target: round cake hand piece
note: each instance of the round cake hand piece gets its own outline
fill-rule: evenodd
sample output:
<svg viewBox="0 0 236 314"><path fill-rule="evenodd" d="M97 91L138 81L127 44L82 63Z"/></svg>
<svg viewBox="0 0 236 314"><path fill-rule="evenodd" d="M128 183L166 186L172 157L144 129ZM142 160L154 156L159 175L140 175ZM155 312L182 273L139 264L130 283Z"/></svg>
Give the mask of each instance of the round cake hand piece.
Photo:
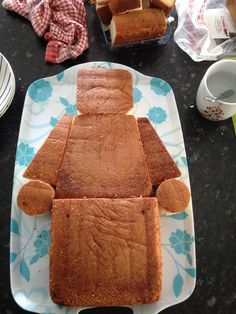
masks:
<svg viewBox="0 0 236 314"><path fill-rule="evenodd" d="M160 213L163 214L169 215L179 213L177 212L185 211L188 207L190 200L190 192L187 186L182 182L176 179L168 179L161 183L158 188L156 192L156 196L157 196Z"/></svg>
<svg viewBox="0 0 236 314"><path fill-rule="evenodd" d="M39 180L31 180L26 183L26 184L22 186L18 194L17 199L17 203L18 207L28 215L32 216L45 214L51 211L52 206L52 202L55 196L55 192L52 186L47 183L44 182Z"/></svg>

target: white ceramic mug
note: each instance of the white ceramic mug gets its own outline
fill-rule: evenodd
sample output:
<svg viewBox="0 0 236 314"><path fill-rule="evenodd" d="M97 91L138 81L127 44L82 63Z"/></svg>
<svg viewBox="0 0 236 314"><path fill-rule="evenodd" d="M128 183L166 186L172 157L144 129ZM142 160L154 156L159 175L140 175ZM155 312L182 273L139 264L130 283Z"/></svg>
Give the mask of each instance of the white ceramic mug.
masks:
<svg viewBox="0 0 236 314"><path fill-rule="evenodd" d="M236 60L222 60L217 62L216 62L208 68L202 80L198 89L196 99L197 107L200 112L205 118L209 120L216 121L224 120L233 116L236 112ZM222 99L217 99L214 103L204 98L210 97L217 96L226 90L230 89L234 91L233 97Z"/></svg>

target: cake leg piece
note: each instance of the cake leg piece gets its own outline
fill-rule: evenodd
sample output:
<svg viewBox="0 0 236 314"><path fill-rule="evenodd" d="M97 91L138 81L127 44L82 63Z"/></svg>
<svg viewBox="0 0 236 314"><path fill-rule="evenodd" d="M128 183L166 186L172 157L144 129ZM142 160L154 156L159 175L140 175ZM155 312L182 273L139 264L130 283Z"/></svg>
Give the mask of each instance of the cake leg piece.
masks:
<svg viewBox="0 0 236 314"><path fill-rule="evenodd" d="M53 302L69 306L112 306L124 304L139 304L155 302L160 298L161 288L161 268L160 235L159 215L156 198L148 198L114 199L80 199L54 200L52 214L50 258L50 291Z"/></svg>

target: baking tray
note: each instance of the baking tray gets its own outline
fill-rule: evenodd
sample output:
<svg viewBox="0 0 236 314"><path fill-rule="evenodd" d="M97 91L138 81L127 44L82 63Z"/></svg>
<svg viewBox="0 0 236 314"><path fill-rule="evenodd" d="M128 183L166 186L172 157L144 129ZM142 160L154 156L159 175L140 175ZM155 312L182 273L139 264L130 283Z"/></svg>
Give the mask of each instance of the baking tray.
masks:
<svg viewBox="0 0 236 314"><path fill-rule="evenodd" d="M85 308L65 307L54 304L51 300L49 293L49 264L50 226L51 216L31 217L24 214L16 205L16 199L19 189L26 181L22 176L26 168L59 119L66 113L76 115L76 80L78 70L82 68L105 68L126 69L133 75L134 113L135 117L148 117L182 173L181 180L189 186L189 176L182 132L174 94L169 84L161 79L146 76L128 67L118 64L106 62L92 62L74 66L54 76L37 80L30 85L26 94L18 140L15 165L11 215L10 256L10 268L11 288L14 298L19 305L26 310L38 313L78 313ZM183 301L189 297L194 289L196 277L196 267L193 214L191 201L189 207L186 212L170 216L161 216L161 246L163 258L163 287L160 301L150 304L133 306L123 305L132 309L134 314L155 314L168 307Z"/></svg>

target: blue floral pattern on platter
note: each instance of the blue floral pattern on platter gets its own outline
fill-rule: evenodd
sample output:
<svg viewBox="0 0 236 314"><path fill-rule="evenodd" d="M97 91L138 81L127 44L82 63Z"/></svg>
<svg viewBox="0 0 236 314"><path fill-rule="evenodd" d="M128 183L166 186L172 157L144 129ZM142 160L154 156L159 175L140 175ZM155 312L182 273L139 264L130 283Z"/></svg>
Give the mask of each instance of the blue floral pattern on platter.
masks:
<svg viewBox="0 0 236 314"><path fill-rule="evenodd" d="M160 107L152 107L148 112L148 114L147 114L150 121L156 124L160 124L166 121L167 117L166 111Z"/></svg>
<svg viewBox="0 0 236 314"><path fill-rule="evenodd" d="M23 177L24 171L46 138L63 114L76 115L76 75L78 70L83 67L110 68L121 68L129 70L133 77L134 113L135 117L148 117L157 132L178 166L182 174L180 179L189 185L188 167L179 117L173 93L168 83L160 79L146 76L125 66L113 63L103 62L94 62L75 66L52 77L41 79L31 84L27 92L22 117L16 156L12 204L11 221L10 266L12 291L15 299L24 309L38 313L77 313L81 308L70 308L53 304L50 298L48 288L50 233L50 215L39 217L29 217L19 210L16 204L16 199L19 189L26 181ZM135 314L156 314L165 308L180 302L189 297L195 286L196 270L194 231L192 206L191 203L187 211L171 216L160 216L163 263L163 286L161 300L152 304L130 306Z"/></svg>
<svg viewBox="0 0 236 314"><path fill-rule="evenodd" d="M140 90L136 87L133 88L134 102L137 103L142 99L142 94Z"/></svg>
<svg viewBox="0 0 236 314"><path fill-rule="evenodd" d="M166 82L158 78L152 78L150 82L151 88L157 95L166 96L171 90L171 89L170 85Z"/></svg>
<svg viewBox="0 0 236 314"><path fill-rule="evenodd" d="M28 166L29 162L30 163L34 156L34 148L29 146L30 145L20 142L17 148L16 157L16 163L20 164L18 165L21 166Z"/></svg>
<svg viewBox="0 0 236 314"><path fill-rule="evenodd" d="M37 262L39 258L40 257L41 257L48 254L49 253L50 239L50 232L47 230L42 230L38 235L36 240L35 240L33 244L35 248L36 252L36 253L32 258L30 262L30 265Z"/></svg>
<svg viewBox="0 0 236 314"><path fill-rule="evenodd" d="M43 79L41 79L31 84L28 91L29 95L34 102L42 102L47 100L52 94L52 88L51 83Z"/></svg>

